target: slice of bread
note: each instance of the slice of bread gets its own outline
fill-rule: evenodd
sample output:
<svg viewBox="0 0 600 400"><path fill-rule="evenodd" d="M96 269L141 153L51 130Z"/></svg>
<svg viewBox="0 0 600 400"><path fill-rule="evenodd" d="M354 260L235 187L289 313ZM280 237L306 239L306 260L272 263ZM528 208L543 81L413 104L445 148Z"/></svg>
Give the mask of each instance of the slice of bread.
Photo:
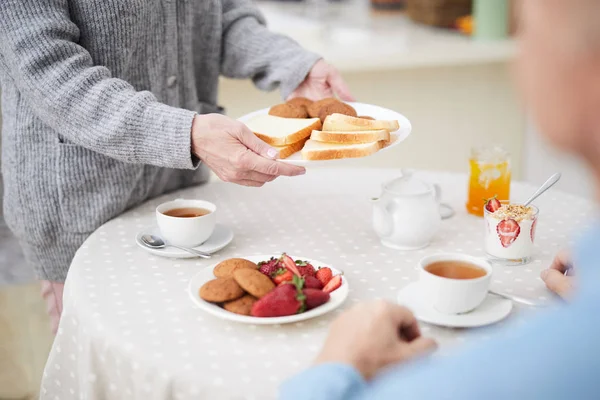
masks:
<svg viewBox="0 0 600 400"><path fill-rule="evenodd" d="M284 159L301 150L309 138L307 137L295 143L286 145L284 146L273 146L275 149L279 151L279 157L280 159Z"/></svg>
<svg viewBox="0 0 600 400"><path fill-rule="evenodd" d="M398 131L399 125L398 121L392 120L388 121L384 120L373 120L358 118L336 113L337 114L328 115L323 124L323 131L354 131L377 130L386 130L390 132Z"/></svg>
<svg viewBox="0 0 600 400"><path fill-rule="evenodd" d="M311 131L321 129L321 122L319 118L306 119L292 118L285 118L269 115L260 115L251 119L246 124L250 130L256 134L260 139L273 146L283 146L296 143L310 136Z"/></svg>
<svg viewBox="0 0 600 400"><path fill-rule="evenodd" d="M355 131L351 132L333 131L313 131L311 135L311 139L319 142L347 144L370 143L379 141L390 142L390 133L386 130L371 130L369 131Z"/></svg>
<svg viewBox="0 0 600 400"><path fill-rule="evenodd" d="M355 144L344 144L324 143L313 140L308 140L302 150L302 158L305 160L327 160L347 158L355 158L368 156L375 153L385 146L383 141L369 143Z"/></svg>

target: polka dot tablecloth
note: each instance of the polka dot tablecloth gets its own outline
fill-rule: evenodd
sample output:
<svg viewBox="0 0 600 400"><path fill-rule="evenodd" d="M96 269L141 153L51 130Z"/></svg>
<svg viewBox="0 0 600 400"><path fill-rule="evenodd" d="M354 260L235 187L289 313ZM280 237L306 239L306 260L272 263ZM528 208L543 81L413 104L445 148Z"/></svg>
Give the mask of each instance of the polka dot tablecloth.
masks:
<svg viewBox="0 0 600 400"><path fill-rule="evenodd" d="M372 208L369 199L379 195L381 183L399 175L399 170L310 170L306 176L288 179L282 178L260 189L251 189L223 183L210 184L167 195L149 202L104 225L89 238L74 258L66 284L63 317L45 371L41 389L42 399L267 399L276 397L278 385L286 378L309 366L323 342L330 322L344 309L359 301L383 297L395 302L398 290L417 278L416 264L420 258L433 252L448 251L482 255L482 220L464 212L467 176L444 173L418 173L417 177L441 185L443 201L455 207L456 216L444 222L434 242L426 249L402 252L383 247L371 227ZM350 294L344 306L337 311L315 319L288 325L264 326L246 325L220 320L196 308L187 295L187 283L201 269L227 258L264 254L276 255L285 251L295 256L318 259L344 271L350 285ZM236 235L234 241L211 260L192 259L176 260L153 256L137 246L134 240L137 233L155 225L154 209L159 203L176 198L206 199L218 205L218 222L230 226ZM493 287L504 292L543 301L552 297L537 276L561 247L568 245L590 220L593 210L590 201L552 190L537 201L540 211L534 261L528 265L516 267L495 267ZM487 328L467 330L442 328L424 324L423 332L439 340L441 357L452 347L467 340L484 340L490 335ZM525 321L535 310L517 305L508 319L496 326ZM516 183L512 189L512 200L522 200L535 190L535 186Z"/></svg>

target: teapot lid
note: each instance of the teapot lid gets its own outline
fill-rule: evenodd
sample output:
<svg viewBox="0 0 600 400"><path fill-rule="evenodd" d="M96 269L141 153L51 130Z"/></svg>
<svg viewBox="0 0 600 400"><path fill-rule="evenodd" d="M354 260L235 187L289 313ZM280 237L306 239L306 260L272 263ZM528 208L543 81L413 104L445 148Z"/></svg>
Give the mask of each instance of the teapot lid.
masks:
<svg viewBox="0 0 600 400"><path fill-rule="evenodd" d="M412 171L408 170L402 170L402 175L388 182L384 185L384 189L394 194L403 195L419 195L424 194L431 191L431 186L424 182L414 177Z"/></svg>

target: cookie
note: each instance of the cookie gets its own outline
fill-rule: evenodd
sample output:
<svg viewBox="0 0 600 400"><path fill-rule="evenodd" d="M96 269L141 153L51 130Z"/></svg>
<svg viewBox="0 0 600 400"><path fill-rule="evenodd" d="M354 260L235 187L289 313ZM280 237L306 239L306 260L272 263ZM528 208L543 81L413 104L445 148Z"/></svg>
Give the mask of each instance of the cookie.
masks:
<svg viewBox="0 0 600 400"><path fill-rule="evenodd" d="M358 118L363 119L371 120L375 120L375 118L368 116L358 116Z"/></svg>
<svg viewBox="0 0 600 400"><path fill-rule="evenodd" d="M314 102L304 97L297 97L287 101L287 104L290 104L296 106L303 107L307 108Z"/></svg>
<svg viewBox="0 0 600 400"><path fill-rule="evenodd" d="M248 294L240 298L223 304L223 308L228 311L234 313L241 315L250 315L253 304L259 299L251 295Z"/></svg>
<svg viewBox="0 0 600 400"><path fill-rule="evenodd" d="M242 269L237 269L233 274L235 281L247 292L257 298L261 298L275 288L275 284L271 280L271 279L257 270L244 268Z"/></svg>
<svg viewBox="0 0 600 400"><path fill-rule="evenodd" d="M240 298L245 294L244 290L240 286L233 278L230 277L226 278L218 278L207 282L199 289L199 297L206 301L216 303L226 302Z"/></svg>
<svg viewBox="0 0 600 400"><path fill-rule="evenodd" d="M336 113L350 116L355 117L357 116L356 110L351 106L347 104L342 102L337 101L335 102L331 102L326 104L320 109L318 117L321 119L321 122L324 122L326 117L329 115Z"/></svg>
<svg viewBox="0 0 600 400"><path fill-rule="evenodd" d="M307 118L308 114L305 107L295 105L287 103L282 103L284 104L279 104L272 107L269 111L269 115L271 115L286 118Z"/></svg>
<svg viewBox="0 0 600 400"><path fill-rule="evenodd" d="M239 258L233 258L221 262L214 268L213 273L217 278L233 277L233 272L238 269L243 268L258 269L257 264L247 260Z"/></svg>
<svg viewBox="0 0 600 400"><path fill-rule="evenodd" d="M322 108L323 107L328 104L331 103L339 102L340 101L334 98L326 98L321 100L313 102L310 106L307 107L307 110L309 117L314 118L319 117L319 114Z"/></svg>

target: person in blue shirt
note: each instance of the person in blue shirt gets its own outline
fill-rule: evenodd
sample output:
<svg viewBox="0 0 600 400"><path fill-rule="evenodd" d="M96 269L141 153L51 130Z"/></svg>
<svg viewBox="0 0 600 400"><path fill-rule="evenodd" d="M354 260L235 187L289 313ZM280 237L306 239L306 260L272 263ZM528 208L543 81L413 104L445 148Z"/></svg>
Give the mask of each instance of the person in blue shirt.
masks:
<svg viewBox="0 0 600 400"><path fill-rule="evenodd" d="M416 319L406 308L382 301L358 305L341 315L332 325L328 336L314 366L284 382L279 393L282 400L441 399L481 400L486 399L600 399L600 221L573 250L573 264L577 267L575 291L573 278L562 275L571 261L561 252L551 267L540 274L548 287L569 301L539 313L527 323L517 326L506 326L490 340L465 346L446 357L424 357L436 347L434 341L421 335ZM516 75L528 109L547 138L562 150L578 155L591 169L600 188L600 0L528 0L522 2Z"/></svg>

